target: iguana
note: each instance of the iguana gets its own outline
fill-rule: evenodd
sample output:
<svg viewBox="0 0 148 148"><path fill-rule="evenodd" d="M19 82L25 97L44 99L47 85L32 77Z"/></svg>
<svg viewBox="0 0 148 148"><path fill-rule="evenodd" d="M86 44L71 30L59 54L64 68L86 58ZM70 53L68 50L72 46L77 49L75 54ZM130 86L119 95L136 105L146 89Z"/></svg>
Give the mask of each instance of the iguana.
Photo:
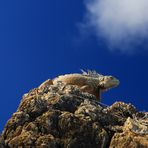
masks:
<svg viewBox="0 0 148 148"><path fill-rule="evenodd" d="M79 87L83 92L87 92L96 96L96 97L100 102L101 97L101 93L107 90L117 86L119 85L119 80L116 78L112 76L104 76L100 74L99 75L96 71L92 71L88 70L88 72L86 72L82 70L82 74L75 73L73 74L68 74L62 75L57 77L52 80L50 80L50 79L44 82L39 86L40 88L46 86L44 85L49 85L56 84L60 81L66 84L71 85L75 85Z"/></svg>

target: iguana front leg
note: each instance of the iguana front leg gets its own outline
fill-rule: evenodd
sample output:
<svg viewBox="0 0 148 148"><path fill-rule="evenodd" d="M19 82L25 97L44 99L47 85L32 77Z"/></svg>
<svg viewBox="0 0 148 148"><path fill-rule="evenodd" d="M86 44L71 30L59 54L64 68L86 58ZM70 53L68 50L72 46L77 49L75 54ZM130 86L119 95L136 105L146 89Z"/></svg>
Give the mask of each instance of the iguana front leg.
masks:
<svg viewBox="0 0 148 148"><path fill-rule="evenodd" d="M85 85L79 88L84 92L87 92L96 96L96 97L100 102L101 98L101 93L100 89L95 89L92 87L88 85Z"/></svg>

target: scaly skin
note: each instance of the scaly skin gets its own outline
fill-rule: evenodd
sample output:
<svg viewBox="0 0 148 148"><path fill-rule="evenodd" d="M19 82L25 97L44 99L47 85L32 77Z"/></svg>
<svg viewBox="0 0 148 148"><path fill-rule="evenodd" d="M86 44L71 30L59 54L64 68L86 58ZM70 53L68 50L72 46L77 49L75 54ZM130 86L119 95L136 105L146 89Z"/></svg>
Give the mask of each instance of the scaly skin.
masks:
<svg viewBox="0 0 148 148"><path fill-rule="evenodd" d="M54 79L53 80L53 84L57 84L59 80L60 81L66 84L73 85L77 85L82 91L87 92L96 96L96 99L97 97L100 102L101 98L101 92L103 92L107 90L118 86L119 84L119 80L112 76L104 76L99 74L95 72L88 71L88 73L87 73L83 71L83 74L68 74L60 76Z"/></svg>

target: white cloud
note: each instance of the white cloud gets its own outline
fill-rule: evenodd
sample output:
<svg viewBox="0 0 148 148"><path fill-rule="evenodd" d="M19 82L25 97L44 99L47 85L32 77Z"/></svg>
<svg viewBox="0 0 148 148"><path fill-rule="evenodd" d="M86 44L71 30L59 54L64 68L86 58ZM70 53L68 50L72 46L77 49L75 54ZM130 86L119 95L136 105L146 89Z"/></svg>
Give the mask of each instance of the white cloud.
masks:
<svg viewBox="0 0 148 148"><path fill-rule="evenodd" d="M136 48L134 47L142 47L141 45L146 39L148 42L148 0L85 0L86 7L87 9L86 20L85 25L91 27L95 32L98 37L103 37L111 48L109 49L113 50L115 49L125 53L135 52ZM141 49L143 48L139 48L139 50Z"/></svg>

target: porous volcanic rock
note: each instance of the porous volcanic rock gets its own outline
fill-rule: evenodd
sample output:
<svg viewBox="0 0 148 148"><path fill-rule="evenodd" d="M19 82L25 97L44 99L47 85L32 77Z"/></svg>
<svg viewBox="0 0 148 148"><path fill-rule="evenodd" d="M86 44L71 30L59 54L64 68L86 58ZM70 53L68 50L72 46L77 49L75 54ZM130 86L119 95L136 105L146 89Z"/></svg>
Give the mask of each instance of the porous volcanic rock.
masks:
<svg viewBox="0 0 148 148"><path fill-rule="evenodd" d="M134 106L130 104L126 104L122 102L116 102L112 105L107 107L102 105L98 103L96 97L88 93L81 91L77 86L71 85L66 85L60 82L54 86L52 83L46 83L49 85L42 85L39 87L32 90L28 93L24 95L19 106L17 110L8 121L6 125L0 138L0 148L58 148L109 148L107 147L116 148L123 148L127 147L134 148L146 148L148 145L148 113L144 112L138 112Z"/></svg>

